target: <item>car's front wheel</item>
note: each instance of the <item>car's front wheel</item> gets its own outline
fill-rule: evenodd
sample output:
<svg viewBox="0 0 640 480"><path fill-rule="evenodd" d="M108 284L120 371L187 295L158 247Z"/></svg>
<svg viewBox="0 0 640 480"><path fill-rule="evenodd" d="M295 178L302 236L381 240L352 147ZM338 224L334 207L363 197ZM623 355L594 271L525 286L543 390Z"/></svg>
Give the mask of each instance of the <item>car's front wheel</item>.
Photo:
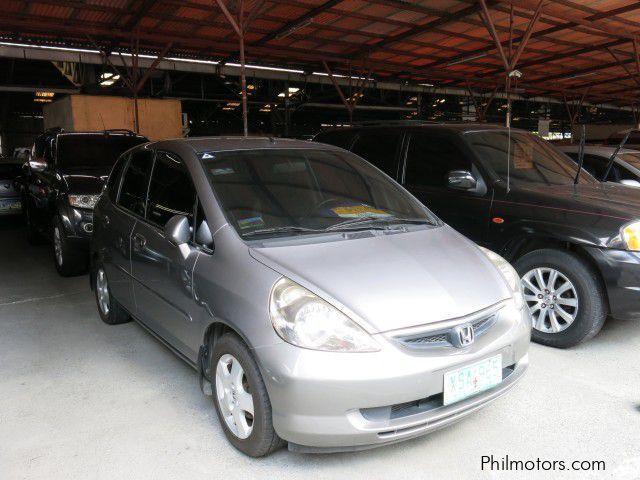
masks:
<svg viewBox="0 0 640 480"><path fill-rule="evenodd" d="M525 300L531 314L533 326L532 339L539 343L560 348L565 348L573 346L596 335L602 327L607 315L607 309L604 290L594 269L584 260L572 252L552 249L541 249L529 253L518 259L514 265L520 276Z"/></svg>
<svg viewBox="0 0 640 480"><path fill-rule="evenodd" d="M214 403L221 424L228 439L237 449L250 456L257 457L268 455L283 445L283 441L278 437L273 427L271 405L267 392L256 362L248 348L236 334L226 333L216 341L210 359L210 371L214 377L213 385Z"/></svg>
<svg viewBox="0 0 640 480"><path fill-rule="evenodd" d="M113 297L110 290L107 276L103 266L98 266L95 272L93 282L98 310L102 321L110 325L114 325L127 322L131 320L130 316Z"/></svg>
<svg viewBox="0 0 640 480"><path fill-rule="evenodd" d="M56 269L61 276L71 276L78 275L86 271L88 262L88 257L86 253L73 247L68 240L63 224L59 217L55 217L53 223L53 250Z"/></svg>

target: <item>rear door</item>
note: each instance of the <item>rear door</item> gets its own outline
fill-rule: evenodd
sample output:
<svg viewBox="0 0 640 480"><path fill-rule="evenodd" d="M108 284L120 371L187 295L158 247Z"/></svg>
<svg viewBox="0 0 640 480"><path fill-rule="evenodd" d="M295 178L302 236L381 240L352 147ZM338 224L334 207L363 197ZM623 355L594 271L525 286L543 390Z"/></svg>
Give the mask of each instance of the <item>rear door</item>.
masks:
<svg viewBox="0 0 640 480"><path fill-rule="evenodd" d="M101 225L96 225L104 246L105 269L112 295L127 310L136 316L136 305L133 295L133 288L131 278L131 234L137 219L143 215L150 174L153 163L153 151L146 149L133 152L125 158L124 172L120 185L116 183L116 178L112 176L107 185L107 194L113 189L117 190L119 186L119 194L115 203L107 202L103 213L100 217Z"/></svg>
<svg viewBox="0 0 640 480"><path fill-rule="evenodd" d="M132 272L134 280L134 292L138 308L138 318L174 347L189 358L193 358L193 346L189 347L189 337L195 327L193 320L193 312L196 307L193 299L192 274L199 250L186 245L180 248L170 243L164 236L164 227L167 221L175 215L187 216L193 233L196 192L186 167L178 156L170 152L158 151L156 157L149 187L145 219L136 223L132 235Z"/></svg>
<svg viewBox="0 0 640 480"><path fill-rule="evenodd" d="M492 189L487 186L487 182L471 158L470 154L455 135L438 131L426 132L413 132L408 140L405 163L402 174L403 182L406 188L445 222L475 242L482 244L486 242L487 233L491 209ZM448 173L453 170L465 170L471 172L479 182L477 191L464 191L453 189L448 186Z"/></svg>

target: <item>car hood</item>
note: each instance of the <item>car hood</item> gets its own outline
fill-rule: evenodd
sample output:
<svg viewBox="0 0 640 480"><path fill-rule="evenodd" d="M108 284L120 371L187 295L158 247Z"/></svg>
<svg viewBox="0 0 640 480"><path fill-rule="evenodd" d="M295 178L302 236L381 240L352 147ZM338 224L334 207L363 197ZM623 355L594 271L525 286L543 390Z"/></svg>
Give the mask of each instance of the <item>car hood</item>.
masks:
<svg viewBox="0 0 640 480"><path fill-rule="evenodd" d="M98 168L93 169L84 169L80 170L76 169L72 169L61 172L70 194L100 194L104 184L108 177L110 169Z"/></svg>
<svg viewBox="0 0 640 480"><path fill-rule="evenodd" d="M250 248L250 253L255 259L307 288L333 305L355 320L370 333L375 333L421 325L464 316L476 312L510 297L509 288L499 272L477 246L448 226L424 230L312 244Z"/></svg>
<svg viewBox="0 0 640 480"><path fill-rule="evenodd" d="M554 186L539 185L520 188L520 193L526 193L526 202L530 201L536 205L567 209L577 213L583 213L593 215L600 215L617 218L623 221L640 218L640 189L616 183L595 183L591 184L565 185Z"/></svg>

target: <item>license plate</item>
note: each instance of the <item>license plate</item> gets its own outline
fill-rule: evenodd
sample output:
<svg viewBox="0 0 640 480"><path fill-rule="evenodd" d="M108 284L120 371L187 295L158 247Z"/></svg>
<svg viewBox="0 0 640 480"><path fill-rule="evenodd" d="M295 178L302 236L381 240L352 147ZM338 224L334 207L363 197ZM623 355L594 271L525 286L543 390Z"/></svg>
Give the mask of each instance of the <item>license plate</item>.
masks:
<svg viewBox="0 0 640 480"><path fill-rule="evenodd" d="M21 209L21 204L20 200L16 200L13 199L9 200L0 200L0 211L16 211Z"/></svg>
<svg viewBox="0 0 640 480"><path fill-rule="evenodd" d="M501 354L497 355L472 364L444 373L444 405L448 405L456 402L493 387L502 381L502 365Z"/></svg>

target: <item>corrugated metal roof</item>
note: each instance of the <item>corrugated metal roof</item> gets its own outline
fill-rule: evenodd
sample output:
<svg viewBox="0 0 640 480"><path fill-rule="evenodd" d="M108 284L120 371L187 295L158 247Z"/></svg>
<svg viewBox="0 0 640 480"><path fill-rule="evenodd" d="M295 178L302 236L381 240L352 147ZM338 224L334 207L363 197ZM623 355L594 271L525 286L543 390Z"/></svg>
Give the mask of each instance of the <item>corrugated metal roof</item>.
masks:
<svg viewBox="0 0 640 480"><path fill-rule="evenodd" d="M504 63L481 15L481 1L475 0L245 0L244 11L255 19L246 28L246 49L248 61L292 66L319 71L322 60L328 61L337 72L371 71L374 76L403 78L436 84L491 88L505 83ZM531 36L516 66L524 74L517 87L535 95L580 96L586 91L593 101L616 101L621 104L633 103L640 89L640 67L634 54L633 39L640 31L640 3L621 0L548 0L543 4L540 17L533 27ZM165 44L172 42L172 53L211 58L212 54L225 58L237 56L238 46L236 34L214 0L4 0L0 27L0 35L77 45L91 45L87 35L113 48L129 48L132 38L137 37L144 51L160 51ZM486 1L493 24L508 56L514 54L539 4L539 0ZM239 1L227 3L235 16ZM507 51L510 37L513 41L512 54Z"/></svg>

